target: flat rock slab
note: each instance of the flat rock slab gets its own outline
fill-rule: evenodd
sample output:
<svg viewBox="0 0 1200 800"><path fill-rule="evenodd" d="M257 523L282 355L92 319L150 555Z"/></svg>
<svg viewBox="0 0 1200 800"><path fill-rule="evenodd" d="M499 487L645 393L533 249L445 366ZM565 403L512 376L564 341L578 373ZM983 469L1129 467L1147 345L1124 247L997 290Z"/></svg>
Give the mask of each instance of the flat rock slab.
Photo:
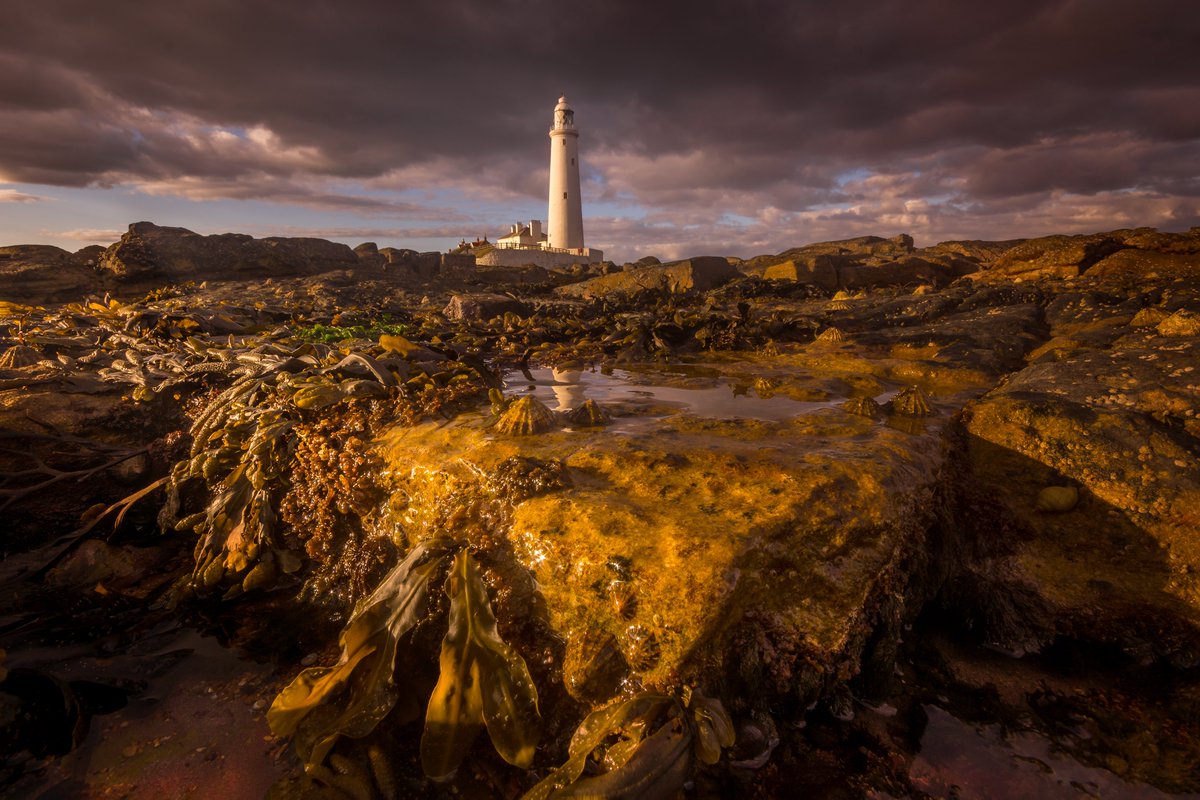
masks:
<svg viewBox="0 0 1200 800"><path fill-rule="evenodd" d="M682 408L632 414L618 407L613 426L603 429L560 429L538 435L507 437L490 432L481 416L390 431L380 443L401 504L392 510L391 526L412 543L442 531L448 507L477 498L500 463L515 456L564 462L571 486L518 501L500 534L536 582L545 610L509 609L514 614L543 613L570 653L586 649L586 641L607 642L619 650L634 680L649 686L672 686L684 679L773 694L790 693L814 699L821 684L857 673L866 638L885 604L892 610L909 582L912 556L923 548L945 459L942 437L945 413L918 426L889 424L827 408L781 420L725 419ZM588 684L588 659L568 657L564 678L569 685Z"/></svg>

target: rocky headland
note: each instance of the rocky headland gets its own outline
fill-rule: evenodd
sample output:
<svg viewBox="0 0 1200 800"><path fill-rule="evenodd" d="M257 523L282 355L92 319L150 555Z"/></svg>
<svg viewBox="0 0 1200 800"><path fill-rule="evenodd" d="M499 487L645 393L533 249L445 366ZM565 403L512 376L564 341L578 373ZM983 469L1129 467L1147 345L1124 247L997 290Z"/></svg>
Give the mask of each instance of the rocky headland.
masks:
<svg viewBox="0 0 1200 800"><path fill-rule="evenodd" d="M140 798L182 779L230 796L631 797L938 796L1003 778L1030 795L1158 797L1200 792L1200 234L1137 229L1002 242L956 241L918 249L907 235L818 243L746 260L713 256L557 269L473 267L469 258L304 239L256 239L135 223L117 244L73 253L46 246L0 247L0 508L5 509L0 684L6 726L0 787L29 793L74 786L93 796L115 787ZM1018 735L1042 767L985 766L1005 746L990 726ZM977 742L970 769L933 744L939 737Z"/></svg>

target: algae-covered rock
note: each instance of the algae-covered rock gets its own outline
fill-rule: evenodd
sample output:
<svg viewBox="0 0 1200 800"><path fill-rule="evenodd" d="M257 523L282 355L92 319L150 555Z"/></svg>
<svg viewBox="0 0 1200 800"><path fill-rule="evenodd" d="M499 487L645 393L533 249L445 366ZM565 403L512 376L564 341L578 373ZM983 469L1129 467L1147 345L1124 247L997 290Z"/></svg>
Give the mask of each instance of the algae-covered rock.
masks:
<svg viewBox="0 0 1200 800"><path fill-rule="evenodd" d="M1192 370L1200 360L1200 341L1147 337L1118 351L1081 349L1058 361L1031 365L983 399L969 406L965 415L971 476L968 483L976 510L971 517L989 555L971 567L959 590L991 597L982 604L990 609L978 623L998 642L1015 649L1037 649L1060 634L1118 644L1141 658L1164 657L1181 664L1200 664L1200 515L1200 453L1188 431L1200 394ZM1082 488L1071 513L1044 513L1067 510L1076 487ZM1067 488L1071 490L1046 493L1045 486Z"/></svg>
<svg viewBox="0 0 1200 800"><path fill-rule="evenodd" d="M403 511L406 535L418 539L435 531L438 517L429 511L471 497L477 476L515 456L562 460L571 475L570 486L516 501L501 534L537 583L549 627L567 643L561 678L575 696L598 704L621 676L649 687L670 687L685 679L707 685L732 681L761 697L788 692L815 697L820 686L856 672L881 603L902 604L915 576L908 559L923 546L945 457L935 428L918 437L886 426L846 426L844 414L816 414L782 422L714 419L680 412L664 417L624 418L620 435L601 430L552 431L537 437L498 438L469 421L395 429L380 441L389 474L401 477L393 495L408 498Z"/></svg>

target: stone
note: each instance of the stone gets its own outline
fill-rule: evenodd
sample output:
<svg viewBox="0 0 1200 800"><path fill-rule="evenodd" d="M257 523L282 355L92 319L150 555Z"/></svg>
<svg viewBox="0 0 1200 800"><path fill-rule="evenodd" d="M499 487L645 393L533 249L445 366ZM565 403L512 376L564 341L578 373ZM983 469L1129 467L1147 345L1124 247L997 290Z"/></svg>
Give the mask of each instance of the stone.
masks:
<svg viewBox="0 0 1200 800"><path fill-rule="evenodd" d="M1187 309L1180 309L1158 323L1156 329L1162 336L1187 336L1191 337L1200 336L1200 311L1194 311Z"/></svg>
<svg viewBox="0 0 1200 800"><path fill-rule="evenodd" d="M452 297L441 313L449 319L455 321L482 321L500 317L506 313L527 314L528 310L525 304L509 296L496 294L457 294Z"/></svg>
<svg viewBox="0 0 1200 800"><path fill-rule="evenodd" d="M1077 236L1048 236L1024 241L1005 252L986 270L980 273L980 278L986 280L1010 279L1019 277L1025 280L1036 278L1073 278L1085 272L1092 266L1126 247L1119 232Z"/></svg>
<svg viewBox="0 0 1200 800"><path fill-rule="evenodd" d="M723 257L698 257L662 265L645 266L593 278L582 282L560 287L555 291L563 296L589 299L614 295L629 295L648 290L680 294L706 291L717 287L737 277L740 273Z"/></svg>
<svg viewBox="0 0 1200 800"><path fill-rule="evenodd" d="M0 248L0 300L34 304L80 300L101 290L102 282L96 270L87 264L87 255L79 256L57 247L42 245L14 245Z"/></svg>
<svg viewBox="0 0 1200 800"><path fill-rule="evenodd" d="M444 509L449 502L468 503L483 487L479 478L514 456L561 462L576 479L558 489L516 503L505 535L522 570L532 571L553 633L566 643L563 683L587 702L601 705L618 689L617 680L627 667L648 687L683 681L722 686L739 696L762 698L780 693L809 703L827 682L858 671L878 613L903 615L907 597L925 577L911 568L910 554L921 551L946 462L940 434L947 419L931 419L926 433L916 435L829 408L826 412L778 422L722 419L703 413L657 412L617 436L600 429L551 430L536 437L496 437L471 420L397 428L379 438L387 472L399 482L390 491L406 499L406 519L436 521L422 509ZM627 584L637 603L617 603L603 590L616 578ZM417 526L405 532L416 541L432 533ZM753 371L767 371L769 359Z"/></svg>
<svg viewBox="0 0 1200 800"><path fill-rule="evenodd" d="M813 284L832 293L842 287L835 257L818 255L805 259L791 259L769 266L762 272L761 277L766 280L785 280Z"/></svg>
<svg viewBox="0 0 1200 800"><path fill-rule="evenodd" d="M132 223L120 240L107 249L98 264L100 271L114 287L140 288L188 281L251 279L259 280L269 277L287 277L350 269L359 265L359 258L348 246L314 238L270 238L258 239L242 234L220 234L204 236L183 228L161 227L149 222Z"/></svg>

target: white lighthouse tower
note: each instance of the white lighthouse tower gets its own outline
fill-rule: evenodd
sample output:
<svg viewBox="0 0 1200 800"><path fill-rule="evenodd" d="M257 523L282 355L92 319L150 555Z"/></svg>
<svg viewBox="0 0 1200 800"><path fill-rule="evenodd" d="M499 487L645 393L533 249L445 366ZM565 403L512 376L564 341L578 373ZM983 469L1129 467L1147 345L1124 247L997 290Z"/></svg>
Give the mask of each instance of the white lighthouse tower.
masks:
<svg viewBox="0 0 1200 800"><path fill-rule="evenodd" d="M578 160L578 132L574 124L574 111L562 95L555 107L552 127L549 132L551 147L548 205L547 247L559 249L580 250L584 247L583 223Z"/></svg>
<svg viewBox="0 0 1200 800"><path fill-rule="evenodd" d="M560 97L554 111L553 125L549 132L551 151L548 202L548 223L544 232L540 220L512 223L507 234L499 237L494 248L476 258L476 263L485 266L521 266L529 264L550 267L601 262L603 251L584 246L583 222L578 159L578 132L574 124L574 112L565 97Z"/></svg>

